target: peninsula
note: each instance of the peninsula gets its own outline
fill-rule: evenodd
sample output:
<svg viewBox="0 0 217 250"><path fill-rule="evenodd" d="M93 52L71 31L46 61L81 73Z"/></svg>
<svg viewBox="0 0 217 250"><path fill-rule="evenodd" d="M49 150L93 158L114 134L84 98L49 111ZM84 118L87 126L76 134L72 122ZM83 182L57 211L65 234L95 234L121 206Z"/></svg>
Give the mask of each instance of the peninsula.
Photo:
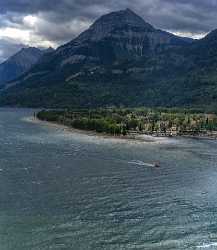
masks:
<svg viewBox="0 0 217 250"><path fill-rule="evenodd" d="M149 108L105 108L103 109L83 109L61 110L43 110L37 113L37 118L41 120L55 123L82 130L91 131L116 136L131 136L141 135L164 136L168 137L175 136L191 136L209 138L217 138L217 115L214 113L209 114L205 113L200 110L186 109L180 109L158 108L153 109Z"/></svg>

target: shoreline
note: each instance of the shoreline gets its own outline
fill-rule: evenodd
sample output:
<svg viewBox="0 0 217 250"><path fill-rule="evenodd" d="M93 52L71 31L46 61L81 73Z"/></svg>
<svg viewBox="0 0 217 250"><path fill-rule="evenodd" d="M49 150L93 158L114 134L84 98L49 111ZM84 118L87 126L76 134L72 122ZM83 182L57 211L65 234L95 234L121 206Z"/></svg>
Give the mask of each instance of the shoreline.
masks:
<svg viewBox="0 0 217 250"><path fill-rule="evenodd" d="M95 131L84 130L78 129L62 124L54 122L37 119L39 118L32 116L30 117L26 117L24 120L28 122L45 125L60 129L67 132L74 133L78 133L84 135L91 136L95 136L106 139L117 139L129 141L150 142L162 142L163 140L174 139L178 139L182 138L200 140L217 140L217 137L210 136L206 135L207 136L199 135L188 135L168 136L158 136L143 134L134 135L130 135L120 136L122 135L117 136L111 135L104 133L99 133Z"/></svg>
<svg viewBox="0 0 217 250"><path fill-rule="evenodd" d="M152 142L152 143L156 142L160 142L167 139L173 139L170 137L160 137L148 135L142 134L144 135L132 136L116 136L103 133L100 133L93 131L84 130L78 129L64 125L59 123L41 120L36 117L31 116L29 117L24 118L24 121L33 123L38 124L44 125L55 128L60 129L61 129L64 131L72 133L78 133L83 135L92 136L98 137L106 139L115 139L125 141L129 141L148 142Z"/></svg>

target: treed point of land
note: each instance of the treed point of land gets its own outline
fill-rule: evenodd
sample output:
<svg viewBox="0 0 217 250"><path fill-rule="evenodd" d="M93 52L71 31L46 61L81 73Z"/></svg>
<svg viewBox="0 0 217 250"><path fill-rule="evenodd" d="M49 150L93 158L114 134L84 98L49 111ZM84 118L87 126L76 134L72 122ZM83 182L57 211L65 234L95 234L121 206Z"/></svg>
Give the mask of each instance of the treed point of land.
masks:
<svg viewBox="0 0 217 250"><path fill-rule="evenodd" d="M208 136L217 137L217 116L215 113L209 114L205 113L201 110L197 109L191 109L151 108L105 108L103 109L82 109L60 110L43 110L37 113L37 118L41 120L58 123L73 128L107 134L117 136L123 136L140 134L144 134L156 136Z"/></svg>

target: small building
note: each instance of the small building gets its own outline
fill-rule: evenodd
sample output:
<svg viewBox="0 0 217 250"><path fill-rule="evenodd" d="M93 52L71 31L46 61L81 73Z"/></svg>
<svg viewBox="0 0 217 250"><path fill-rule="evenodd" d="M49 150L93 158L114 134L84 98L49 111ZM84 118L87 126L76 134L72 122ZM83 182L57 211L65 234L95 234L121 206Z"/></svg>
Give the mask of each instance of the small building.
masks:
<svg viewBox="0 0 217 250"><path fill-rule="evenodd" d="M166 131L166 134L170 136L178 136L179 132L178 128L175 126L172 127Z"/></svg>

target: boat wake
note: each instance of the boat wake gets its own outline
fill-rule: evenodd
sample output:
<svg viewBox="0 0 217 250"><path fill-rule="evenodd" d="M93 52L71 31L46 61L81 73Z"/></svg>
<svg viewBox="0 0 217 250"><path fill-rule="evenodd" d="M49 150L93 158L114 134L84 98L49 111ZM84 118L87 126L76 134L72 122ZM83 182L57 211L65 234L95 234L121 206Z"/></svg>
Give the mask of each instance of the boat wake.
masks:
<svg viewBox="0 0 217 250"><path fill-rule="evenodd" d="M148 163L138 160L131 160L133 161L129 161L128 164L136 165L140 166L144 166L153 167L156 165L154 164Z"/></svg>

